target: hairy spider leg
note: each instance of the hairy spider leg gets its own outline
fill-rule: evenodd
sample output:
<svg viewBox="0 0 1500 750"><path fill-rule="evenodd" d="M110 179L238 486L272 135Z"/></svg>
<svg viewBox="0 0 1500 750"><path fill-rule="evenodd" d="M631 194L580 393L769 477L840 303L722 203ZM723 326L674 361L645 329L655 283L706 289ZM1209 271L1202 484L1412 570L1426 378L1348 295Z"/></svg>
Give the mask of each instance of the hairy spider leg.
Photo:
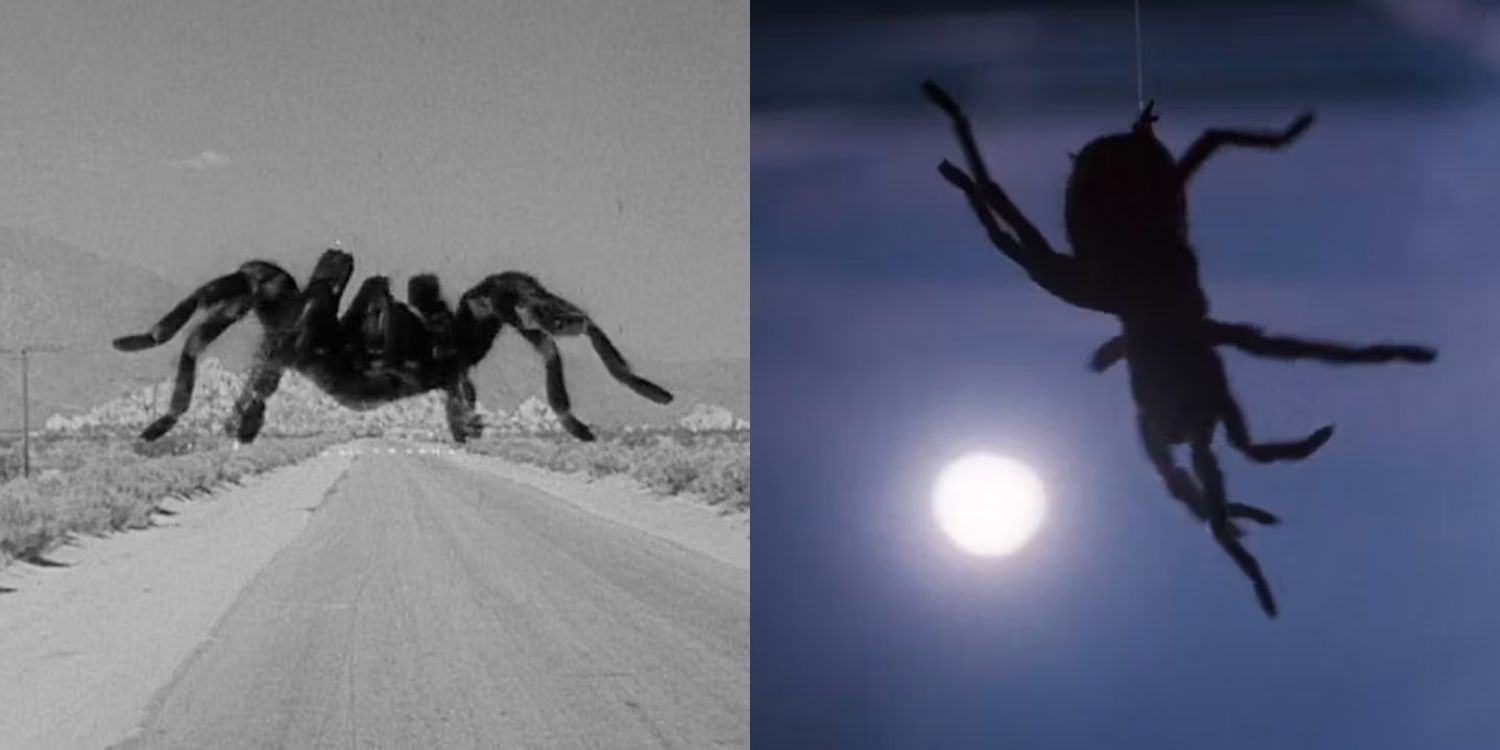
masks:
<svg viewBox="0 0 1500 750"><path fill-rule="evenodd" d="M442 296L438 277L433 274L419 274L409 279L407 301L420 317L432 342L432 358L439 361L451 359L457 352L453 329L454 325L454 313Z"/></svg>
<svg viewBox="0 0 1500 750"><path fill-rule="evenodd" d="M302 310L294 328L298 331L295 348L302 357L324 356L339 349L342 340L338 312L340 298L353 273L354 262L351 254L331 247L321 255L307 283Z"/></svg>
<svg viewBox="0 0 1500 750"><path fill-rule="evenodd" d="M613 378L637 394L654 402L662 404L670 403L674 397L664 389L635 374L627 361L599 326L583 311L568 301L549 292L529 277L517 274L510 282L517 290L516 316L521 330L542 330L550 336L567 335L585 335Z"/></svg>
<svg viewBox="0 0 1500 750"><path fill-rule="evenodd" d="M1235 146L1254 149L1275 150L1289 145L1302 135L1314 122L1315 116L1311 111L1300 115L1286 128L1281 131L1226 129L1210 129L1203 132L1189 147L1178 161L1178 173L1183 182L1187 182L1208 158L1224 146Z"/></svg>
<svg viewBox="0 0 1500 750"><path fill-rule="evenodd" d="M605 365L607 370L613 377L636 393L656 403L667 404L673 400L673 395L659 386L635 374L623 356L598 326L589 320L584 330L594 349Z"/></svg>
<svg viewBox="0 0 1500 750"><path fill-rule="evenodd" d="M1267 615L1274 618L1277 614L1277 607L1269 585L1257 561L1243 546L1229 518L1228 505L1225 495L1223 476L1211 448L1214 427L1210 425L1195 436L1191 443L1192 462L1202 488L1209 516L1209 525L1215 539L1252 583L1260 605Z"/></svg>
<svg viewBox="0 0 1500 750"><path fill-rule="evenodd" d="M1381 343L1370 345L1354 345L1335 342L1267 334L1260 328L1246 324L1231 324L1209 321L1211 341L1214 345L1229 345L1260 357L1288 360L1312 359L1335 364L1371 364L1397 362L1430 363L1436 359L1436 349L1422 345Z"/></svg>
<svg viewBox="0 0 1500 750"><path fill-rule="evenodd" d="M1199 488L1187 471L1176 465L1172 457L1170 444L1150 423L1144 415L1138 415L1138 429L1148 457L1174 498L1181 502L1198 520L1208 522L1210 518ZM1277 516L1258 507L1238 502L1226 502L1226 508L1229 518L1243 518L1265 525L1279 524L1280 520ZM1229 532L1238 537L1244 533L1231 522Z"/></svg>
<svg viewBox="0 0 1500 750"><path fill-rule="evenodd" d="M984 195L968 174L946 160L939 165L939 171L945 179L964 193L972 210L996 248L1022 268L1033 281L1045 291L1066 302L1082 308L1113 314L1117 312L1112 296L1107 290L1087 282L1076 259L1051 251L1049 247L1039 251L1028 246L1001 227Z"/></svg>
<svg viewBox="0 0 1500 750"><path fill-rule="evenodd" d="M214 279L196 290L171 310L145 333L123 336L114 340L113 345L117 350L128 352L139 351L166 343L184 326L198 310L209 308L229 300L245 296L251 293L251 281L243 272L236 272Z"/></svg>
<svg viewBox="0 0 1500 750"><path fill-rule="evenodd" d="M213 280L201 287L174 308L146 333L117 338L112 344L121 351L136 351L166 343L199 310L206 312L203 321L190 333L180 356L169 411L142 430L141 439L148 441L156 440L170 430L190 406L198 356L229 327L253 310L270 331L286 321L288 304L297 300L296 282L286 272L274 264L263 261L251 261L241 266L237 272Z"/></svg>
<svg viewBox="0 0 1500 750"><path fill-rule="evenodd" d="M268 356L267 345L263 344L262 354L258 355L245 384L235 404L226 426L228 431L235 435L238 442L245 444L253 442L263 425L267 399L277 391L286 366Z"/></svg>
<svg viewBox="0 0 1500 750"><path fill-rule="evenodd" d="M1240 408L1226 387L1222 397L1219 415L1230 443L1250 459L1259 463L1268 463L1276 461L1292 461L1305 459L1322 447L1334 433L1334 425L1325 425L1300 440L1255 443L1251 438L1246 421Z"/></svg>
<svg viewBox="0 0 1500 750"><path fill-rule="evenodd" d="M345 346L354 348L356 352L366 353L376 360L383 359L388 347L386 317L391 298L388 278L383 276L371 276L364 281L339 322Z"/></svg>
<svg viewBox="0 0 1500 750"><path fill-rule="evenodd" d="M149 425L140 435L141 439L148 441L156 440L174 427L180 418L189 409L195 383L197 358L214 340L249 311L251 306L248 294L222 301L209 308L205 320L193 329L184 345L179 361L172 397L168 411Z"/></svg>
<svg viewBox="0 0 1500 750"><path fill-rule="evenodd" d="M434 361L432 344L428 329L422 317L407 305L392 298L387 302L383 333L388 360L408 369L419 367Z"/></svg>
<svg viewBox="0 0 1500 750"><path fill-rule="evenodd" d="M358 359L369 359L363 363L379 369L390 367L416 367L430 359L427 331L421 319L406 305L396 300L391 293L389 277L375 275L364 282L340 322L346 346L352 347Z"/></svg>
<svg viewBox="0 0 1500 750"><path fill-rule="evenodd" d="M1334 364L1375 364L1395 362L1428 363L1435 360L1437 351L1424 345L1383 343L1371 345L1355 345L1285 336L1267 335L1258 327L1246 324L1229 324L1216 321L1208 321L1211 345L1230 345L1257 356L1285 360L1314 359ZM1125 358L1125 340L1122 334L1101 342L1091 357L1088 367L1097 372L1103 372Z"/></svg>
<svg viewBox="0 0 1500 750"><path fill-rule="evenodd" d="M1044 290L1073 305L1104 312L1114 312L1114 306L1101 288L1087 283L1076 259L1056 252L1038 230L990 177L974 136L968 117L954 99L933 81L926 81L923 85L925 96L949 116L973 177L945 160L939 166L939 171L946 180L965 193L974 212L996 248L1019 265ZM1002 228L991 211L1009 226L1014 235Z"/></svg>
<svg viewBox="0 0 1500 750"><path fill-rule="evenodd" d="M459 373L445 391L445 408L448 425L451 433L456 442L463 443L482 434L483 424L475 410L477 399L475 389L467 373Z"/></svg>
<svg viewBox="0 0 1500 750"><path fill-rule="evenodd" d="M1020 239L1020 244L1031 254L1061 256L1053 250L1043 234L1025 216L991 177L982 156L969 119L958 103L944 90L931 80L923 82L923 90L928 99L948 115L952 123L974 181L984 202L990 206Z"/></svg>
<svg viewBox="0 0 1500 750"><path fill-rule="evenodd" d="M1229 345L1259 356L1281 359L1311 358L1336 364L1381 363L1400 361L1423 363L1432 361L1437 353L1429 347L1406 344L1382 344L1359 346L1281 336L1268 336L1255 326L1208 321L1212 345ZM1263 463L1284 460L1302 460L1317 450L1333 435L1334 427L1328 424L1299 440L1277 442L1255 443L1251 438L1242 412L1225 383L1220 416L1230 443L1252 460ZM1124 336L1116 336L1102 343L1096 350L1090 362L1090 368L1101 372L1124 358Z"/></svg>
<svg viewBox="0 0 1500 750"><path fill-rule="evenodd" d="M1276 525L1280 523L1280 518L1266 510L1240 502L1228 501L1226 507L1230 518L1243 518L1264 525ZM1236 527L1232 532L1237 536L1241 536L1242 532Z"/></svg>
<svg viewBox="0 0 1500 750"><path fill-rule="evenodd" d="M470 366L482 358L504 325L514 326L542 357L546 368L548 402L566 429L581 440L594 440L593 431L571 413L571 403L566 390L562 361L554 336L586 335L613 378L636 393L657 403L669 403L673 396L661 387L635 374L624 357L598 326L577 306L548 291L533 277L520 272L506 272L487 277L461 297L455 323L455 338L461 342L465 364Z"/></svg>
<svg viewBox="0 0 1500 750"><path fill-rule="evenodd" d="M566 388L562 360L553 338L540 330L522 328L518 331L543 357L546 370L546 392L549 405L567 431L581 441L594 441L595 436L591 429L571 413L571 403Z"/></svg>
<svg viewBox="0 0 1500 750"><path fill-rule="evenodd" d="M1188 473L1176 465L1171 453L1171 445L1152 424L1144 413L1139 413L1137 417L1138 430L1148 458L1166 485L1171 495L1185 506L1199 520L1208 521L1208 513L1204 507L1197 487Z"/></svg>

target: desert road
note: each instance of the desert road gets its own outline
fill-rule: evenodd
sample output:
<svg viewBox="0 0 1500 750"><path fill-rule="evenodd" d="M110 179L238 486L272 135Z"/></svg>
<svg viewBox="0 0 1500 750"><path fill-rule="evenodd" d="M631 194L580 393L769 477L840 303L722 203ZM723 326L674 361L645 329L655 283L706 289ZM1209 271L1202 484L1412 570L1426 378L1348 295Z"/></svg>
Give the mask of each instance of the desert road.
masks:
<svg viewBox="0 0 1500 750"><path fill-rule="evenodd" d="M303 527L254 576L149 701L121 748L331 747L678 748L746 747L749 743L749 571L464 463L472 457L375 452L349 457L346 471L331 482Z"/></svg>

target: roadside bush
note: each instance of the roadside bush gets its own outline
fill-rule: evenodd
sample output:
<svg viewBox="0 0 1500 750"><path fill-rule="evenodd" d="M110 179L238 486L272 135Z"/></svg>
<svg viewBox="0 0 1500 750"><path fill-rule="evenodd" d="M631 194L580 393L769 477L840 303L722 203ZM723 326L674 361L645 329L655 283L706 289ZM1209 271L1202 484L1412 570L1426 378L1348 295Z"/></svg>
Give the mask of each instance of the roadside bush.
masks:
<svg viewBox="0 0 1500 750"><path fill-rule="evenodd" d="M600 431L597 443L582 443L564 434L490 437L468 444L469 451L564 473L584 473L592 479L624 473L660 495L697 494L707 503L732 510L749 510L750 440L749 431L695 432L679 429L662 430Z"/></svg>
<svg viewBox="0 0 1500 750"><path fill-rule="evenodd" d="M346 434L296 438L266 438L238 450L221 447L180 454L166 450L156 458L145 458L130 449L97 450L88 463L71 472L13 480L0 484L0 562L39 555L69 533L97 534L149 525L150 515L162 499L172 496L190 497L229 482L239 482L252 475L309 458L332 445L347 440ZM183 441L176 446L200 443ZM113 460L99 460L102 455Z"/></svg>

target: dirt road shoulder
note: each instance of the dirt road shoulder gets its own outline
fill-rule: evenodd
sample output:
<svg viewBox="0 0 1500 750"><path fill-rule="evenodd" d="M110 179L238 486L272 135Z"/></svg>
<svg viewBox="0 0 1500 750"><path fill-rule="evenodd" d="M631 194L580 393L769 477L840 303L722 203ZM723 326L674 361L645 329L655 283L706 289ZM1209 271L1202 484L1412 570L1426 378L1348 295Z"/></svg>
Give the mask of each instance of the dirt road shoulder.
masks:
<svg viewBox="0 0 1500 750"><path fill-rule="evenodd" d="M98 539L83 539L54 550L47 558L56 567L17 563L0 572L0 707L0 738L13 747L103 747L128 736L140 720L155 690L170 680L176 669L209 635L214 624L261 569L300 532L331 486L345 473L351 459L332 451L309 460L250 479L244 486L218 490L209 498L166 503L176 515L160 517L157 527Z"/></svg>

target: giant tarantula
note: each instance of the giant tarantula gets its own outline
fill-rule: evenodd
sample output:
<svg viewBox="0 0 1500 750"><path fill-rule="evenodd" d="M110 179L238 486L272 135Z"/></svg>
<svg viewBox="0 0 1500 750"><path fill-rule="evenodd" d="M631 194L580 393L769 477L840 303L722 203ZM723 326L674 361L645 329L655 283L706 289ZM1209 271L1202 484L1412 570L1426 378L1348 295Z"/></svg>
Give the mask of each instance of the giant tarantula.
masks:
<svg viewBox="0 0 1500 750"><path fill-rule="evenodd" d="M249 376L227 426L241 443L252 442L262 426L266 400L275 392L285 369L299 371L346 408L364 410L436 389L446 392L446 417L453 438L460 443L479 435L483 429L475 412L476 392L468 374L486 355L503 327L512 326L545 358L548 402L565 428L581 441L594 440L592 430L573 415L554 336L585 334L614 378L647 399L663 404L672 401L672 394L637 375L605 334L581 309L546 290L534 277L515 271L489 276L460 297L456 312L444 301L435 274L413 276L408 287L409 306L392 298L389 279L380 275L366 279L342 317L337 316L340 297L353 272L353 256L336 248L322 254L304 290L299 290L295 278L272 262L256 260L202 286L143 334L124 336L112 342L121 351L137 351L165 343L200 310L206 315L191 332L181 354L169 411L142 431L141 439L154 441L172 428L190 405L198 356L224 331L253 310L265 331Z"/></svg>
<svg viewBox="0 0 1500 750"><path fill-rule="evenodd" d="M1302 115L1282 132L1207 130L1176 160L1156 137L1151 126L1156 119L1148 104L1129 132L1098 137L1076 154L1065 192L1065 224L1073 255L1057 253L988 174L964 111L944 90L929 80L924 85L925 95L951 118L970 171L966 172L945 160L938 169L943 177L962 192L992 242L1042 288L1072 305L1117 316L1124 332L1098 347L1089 366L1099 372L1124 358L1138 412L1138 427L1147 455L1172 495L1209 526L1216 540L1252 582L1262 609L1274 618L1277 606L1257 561L1242 545L1235 517L1272 525L1280 519L1263 509L1228 500L1212 444L1217 426L1223 424L1229 442L1255 462L1304 459L1332 436L1331 424L1295 441L1253 442L1214 346L1229 345L1259 356L1282 359L1308 358L1336 363L1431 362L1437 354L1429 347L1401 344L1352 345L1265 334L1259 327L1213 321L1199 280L1196 256L1187 236L1186 183L1209 156L1225 145L1275 150L1292 142L1314 121L1311 113ZM1174 462L1171 447L1189 444L1195 478Z"/></svg>

